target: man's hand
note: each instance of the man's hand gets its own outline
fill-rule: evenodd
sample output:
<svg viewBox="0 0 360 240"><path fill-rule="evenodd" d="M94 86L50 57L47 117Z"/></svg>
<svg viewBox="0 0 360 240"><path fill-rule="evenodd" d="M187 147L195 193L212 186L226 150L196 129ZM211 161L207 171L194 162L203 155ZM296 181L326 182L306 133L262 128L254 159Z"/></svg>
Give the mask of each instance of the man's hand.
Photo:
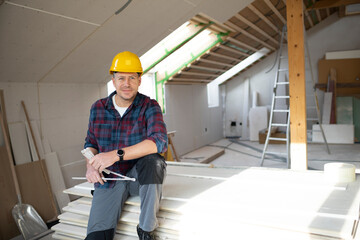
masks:
<svg viewBox="0 0 360 240"><path fill-rule="evenodd" d="M102 176L103 178L103 174L97 170L92 166L89 164L87 164L87 168L86 177L88 182L93 183L99 182L102 186L104 183L104 181L106 182L106 180L105 179L103 182Z"/></svg>
<svg viewBox="0 0 360 240"><path fill-rule="evenodd" d="M89 160L89 164L96 170L100 173L106 168L114 164L118 159L118 157L116 153L116 150L113 151L104 153L99 153Z"/></svg>

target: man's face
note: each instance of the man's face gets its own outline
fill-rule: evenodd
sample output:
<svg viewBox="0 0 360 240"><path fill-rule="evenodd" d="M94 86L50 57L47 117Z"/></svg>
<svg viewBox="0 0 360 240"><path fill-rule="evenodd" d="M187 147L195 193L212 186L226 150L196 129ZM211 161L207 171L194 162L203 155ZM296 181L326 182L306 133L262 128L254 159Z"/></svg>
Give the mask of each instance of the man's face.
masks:
<svg viewBox="0 0 360 240"><path fill-rule="evenodd" d="M137 74L139 73L135 73L117 72L119 73L115 73L115 77L113 76L112 78L113 84L116 90L117 94L120 98L121 101L128 102L132 102L136 96L139 87L141 83L141 77Z"/></svg>

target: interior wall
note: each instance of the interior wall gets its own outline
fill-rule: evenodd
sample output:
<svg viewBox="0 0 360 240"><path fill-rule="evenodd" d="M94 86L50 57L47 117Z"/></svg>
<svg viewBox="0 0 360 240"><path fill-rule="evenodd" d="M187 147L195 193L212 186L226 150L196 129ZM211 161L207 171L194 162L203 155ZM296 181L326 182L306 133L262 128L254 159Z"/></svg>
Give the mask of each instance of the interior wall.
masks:
<svg viewBox="0 0 360 240"><path fill-rule="evenodd" d="M63 84L65 83L54 84L40 83L42 84L31 83L14 82L10 83L0 83L0 88L4 90L5 105L8 123L9 127L20 124L24 124L27 121L20 101L24 101L29 117L30 121L35 121L38 127L38 131L42 139L42 144L37 143L39 150L49 151L57 153L58 158L64 178L66 187L72 186L78 183L70 178L74 176L81 176L85 175L85 162L80 152L83 146L86 135L89 114L91 105L101 96L107 96L106 87L98 84ZM21 132L18 139L26 139L26 132Z"/></svg>
<svg viewBox="0 0 360 240"><path fill-rule="evenodd" d="M176 150L179 156L187 153L208 144L215 142L223 137L222 101L220 101L219 107L215 107L209 108L207 101L207 87L202 85L165 85L166 111L164 118L168 131L176 131L175 136L173 139Z"/></svg>
<svg viewBox="0 0 360 240"><path fill-rule="evenodd" d="M254 90L258 93L258 106L267 106L269 110L271 105L273 84L275 79L276 67L272 68L276 57L277 51L246 71L226 83L226 101L225 120L224 124L226 137L234 134L234 129L231 129L230 122L236 119L249 118L243 114L243 101L244 81L248 78L250 79L249 96L249 101L251 104ZM315 81L317 82L318 75L317 66L318 60L324 58L325 52L351 50L360 49L359 33L355 30L360 28L360 15L341 18L334 14L308 31L307 34L307 40L309 48L311 63ZM305 67L307 81L311 81L311 77L309 64L306 62ZM323 95L321 91L318 91L319 102L321 111ZM313 105L315 100L308 98L307 105ZM243 139L249 139L249 136L242 136ZM311 85L306 89L312 91Z"/></svg>

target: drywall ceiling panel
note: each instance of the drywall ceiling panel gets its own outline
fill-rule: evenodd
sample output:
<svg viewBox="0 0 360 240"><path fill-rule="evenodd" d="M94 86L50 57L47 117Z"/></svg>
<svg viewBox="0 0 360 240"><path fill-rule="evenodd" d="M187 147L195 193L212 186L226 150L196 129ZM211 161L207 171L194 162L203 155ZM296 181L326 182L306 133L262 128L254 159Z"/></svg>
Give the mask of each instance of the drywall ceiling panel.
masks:
<svg viewBox="0 0 360 240"><path fill-rule="evenodd" d="M91 23L97 24L101 24L125 4L127 3L127 0L108 0L104 1L88 0L54 0L50 1L46 0L34 0L30 1L26 0L10 0L9 3L13 3L19 5L48 12L50 14L57 14L66 17L77 19Z"/></svg>
<svg viewBox="0 0 360 240"><path fill-rule="evenodd" d="M225 0L221 1L217 0L202 0L193 10L194 13L198 13L201 12L216 20L221 23L225 22L234 15L251 3L254 0ZM195 1L190 0L193 2Z"/></svg>
<svg viewBox="0 0 360 240"><path fill-rule="evenodd" d="M110 80L108 72L112 59L116 53L126 50L132 51L140 55L149 49L159 41L170 33L169 28L176 28L188 20L191 16L192 5L183 1L167 0L148 1L142 0L137 1L132 1L119 15L114 15L93 34L85 41L51 72L44 81L49 82L100 82L104 83Z"/></svg>
<svg viewBox="0 0 360 240"><path fill-rule="evenodd" d="M32 10L8 4L4 4L0 6L0 44L0 81L19 82L36 82L44 76L53 68L78 44L88 35L94 30L95 26Z"/></svg>

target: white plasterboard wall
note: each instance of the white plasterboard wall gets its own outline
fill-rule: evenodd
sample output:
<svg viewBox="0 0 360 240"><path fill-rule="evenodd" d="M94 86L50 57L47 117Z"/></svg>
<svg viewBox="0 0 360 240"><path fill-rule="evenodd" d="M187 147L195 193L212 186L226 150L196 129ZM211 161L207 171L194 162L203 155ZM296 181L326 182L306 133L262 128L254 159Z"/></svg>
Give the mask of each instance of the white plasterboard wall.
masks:
<svg viewBox="0 0 360 240"><path fill-rule="evenodd" d="M166 105L166 112L164 116L168 131L176 131L174 139L174 144L179 155L182 155L193 150L221 139L223 136L222 121L222 104L220 99L219 107L215 107L209 108L207 101L207 87L198 85L165 85Z"/></svg>
<svg viewBox="0 0 360 240"><path fill-rule="evenodd" d="M340 18L334 14L307 32L307 37L313 71L315 81L317 82L318 75L317 66L318 60L323 58L326 52L333 51L338 51L356 49L360 49L359 35L358 31L352 31L355 29L360 29L360 16L355 16ZM243 90L243 82L246 78L250 78L250 93L254 91L258 91L258 106L267 106L270 108L272 97L272 90L276 71L274 67L270 72L266 73L274 63L276 52L238 76L226 83L226 112L225 131L228 135L230 131L230 126L228 120L236 117L242 120L242 102L243 96L241 94ZM318 90L320 109L322 108L323 96L322 92ZM310 74L309 65L306 63L306 77L310 80ZM313 98L307 100L307 104L313 104ZM252 94L248 95L252 98Z"/></svg>
<svg viewBox="0 0 360 240"><path fill-rule="evenodd" d="M21 101L24 101L30 120L34 121L38 124L41 138L46 138L51 148L51 151L57 153L63 175L66 176L65 181L67 187L77 183L71 180L71 176L81 175L85 175L85 163L79 151L83 148L84 141L86 134L90 107L96 99L106 95L106 87L98 84L58 84L44 83L40 84L32 83L0 83L0 88L4 90L4 94L8 124L12 125L26 121L24 112L21 105ZM83 162L81 168L76 168L79 164L72 165L73 162ZM25 131L23 137L26 138Z"/></svg>

